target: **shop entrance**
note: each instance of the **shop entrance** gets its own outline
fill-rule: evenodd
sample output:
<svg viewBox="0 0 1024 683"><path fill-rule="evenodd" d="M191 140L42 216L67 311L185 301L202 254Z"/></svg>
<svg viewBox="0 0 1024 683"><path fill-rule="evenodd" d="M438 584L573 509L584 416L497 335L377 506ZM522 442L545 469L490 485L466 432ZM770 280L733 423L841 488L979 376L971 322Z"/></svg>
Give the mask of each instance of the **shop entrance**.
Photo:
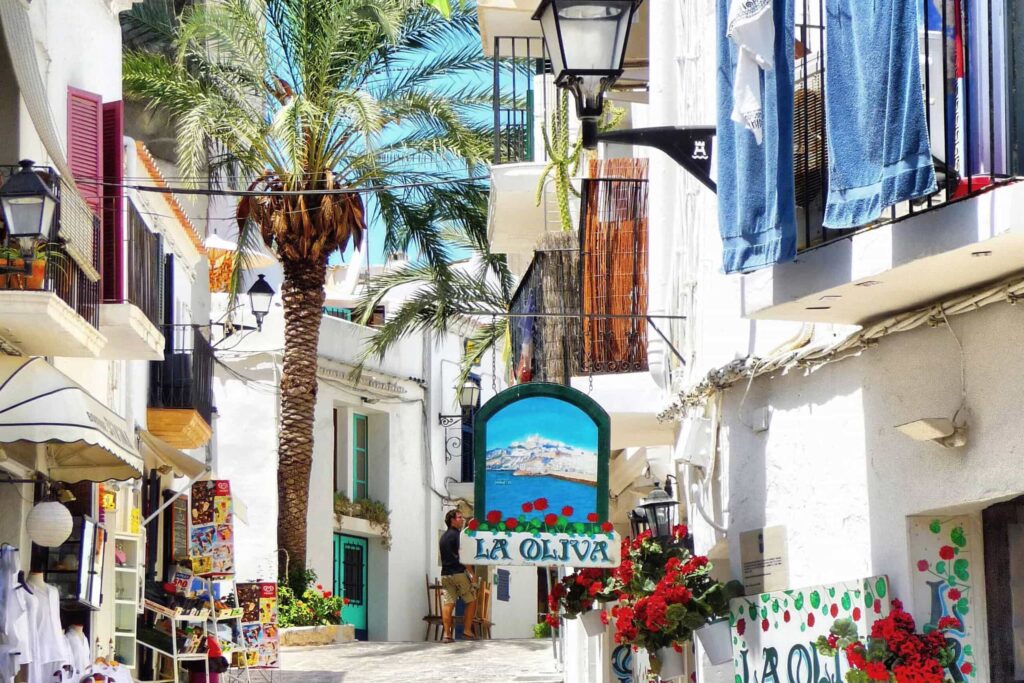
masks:
<svg viewBox="0 0 1024 683"><path fill-rule="evenodd" d="M340 595L349 600L349 604L345 606L343 614L345 622L354 625L356 640L368 640L367 622L368 592L367 578L368 544L367 539L343 534L334 534L334 576L333 589L336 595Z"/></svg>

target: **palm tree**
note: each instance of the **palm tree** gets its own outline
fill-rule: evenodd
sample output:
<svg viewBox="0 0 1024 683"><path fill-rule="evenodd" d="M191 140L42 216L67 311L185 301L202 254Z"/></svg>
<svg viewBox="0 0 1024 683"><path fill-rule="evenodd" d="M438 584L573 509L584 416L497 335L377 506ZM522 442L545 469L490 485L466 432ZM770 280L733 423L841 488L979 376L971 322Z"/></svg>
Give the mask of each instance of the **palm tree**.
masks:
<svg viewBox="0 0 1024 683"><path fill-rule="evenodd" d="M448 19L419 0L219 0L185 9L166 32L172 49L128 50L123 61L125 96L166 111L176 123L178 164L184 178L208 178L212 166L230 168L255 194L238 202L239 254L232 286L236 293L248 258L261 241L276 254L282 265L285 332L278 453L278 547L287 550L294 571L305 569L307 500L312 453L318 340L328 258L352 242L358 247L369 222L386 227L386 250L413 249L425 267L443 267L451 258L441 227L460 229L478 220L485 185L464 180L479 176L490 149L487 121L473 108L489 106L490 80L478 76L490 67L481 54L473 11L454 7ZM435 164L410 163L425 156L439 161Z"/></svg>

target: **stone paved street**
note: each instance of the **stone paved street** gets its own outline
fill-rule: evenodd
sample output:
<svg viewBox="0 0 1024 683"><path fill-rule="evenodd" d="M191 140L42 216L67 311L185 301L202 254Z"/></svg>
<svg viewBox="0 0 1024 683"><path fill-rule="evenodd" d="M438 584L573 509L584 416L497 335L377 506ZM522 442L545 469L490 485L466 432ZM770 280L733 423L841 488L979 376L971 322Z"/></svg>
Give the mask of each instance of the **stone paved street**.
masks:
<svg viewBox="0 0 1024 683"><path fill-rule="evenodd" d="M432 642L373 643L357 642L324 647L284 648L282 652L283 667L279 675L274 676L275 683L364 683L388 681L463 683L560 683L562 678L555 665L549 640L493 640L478 642L459 641L451 645Z"/></svg>

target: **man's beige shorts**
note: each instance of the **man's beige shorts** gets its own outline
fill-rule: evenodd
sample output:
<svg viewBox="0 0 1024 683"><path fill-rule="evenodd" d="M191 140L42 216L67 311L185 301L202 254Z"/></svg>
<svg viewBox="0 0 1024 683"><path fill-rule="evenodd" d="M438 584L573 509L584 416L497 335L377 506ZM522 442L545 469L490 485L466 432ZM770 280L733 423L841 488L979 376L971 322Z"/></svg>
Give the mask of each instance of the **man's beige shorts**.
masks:
<svg viewBox="0 0 1024 683"><path fill-rule="evenodd" d="M476 597L475 588L466 572L455 574L441 576L441 582L443 591L442 600L444 604L455 604L460 597L467 604L475 601Z"/></svg>

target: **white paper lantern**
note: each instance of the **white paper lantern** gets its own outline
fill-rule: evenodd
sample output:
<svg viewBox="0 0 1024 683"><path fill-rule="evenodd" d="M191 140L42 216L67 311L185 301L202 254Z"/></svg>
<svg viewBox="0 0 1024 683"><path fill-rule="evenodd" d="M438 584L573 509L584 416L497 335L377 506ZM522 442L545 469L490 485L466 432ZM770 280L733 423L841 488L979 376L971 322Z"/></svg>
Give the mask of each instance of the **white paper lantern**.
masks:
<svg viewBox="0 0 1024 683"><path fill-rule="evenodd" d="M57 547L63 544L70 536L73 528L73 521L71 513L63 504L54 501L38 503L29 513L26 519L26 530L31 540L38 545L45 547Z"/></svg>

